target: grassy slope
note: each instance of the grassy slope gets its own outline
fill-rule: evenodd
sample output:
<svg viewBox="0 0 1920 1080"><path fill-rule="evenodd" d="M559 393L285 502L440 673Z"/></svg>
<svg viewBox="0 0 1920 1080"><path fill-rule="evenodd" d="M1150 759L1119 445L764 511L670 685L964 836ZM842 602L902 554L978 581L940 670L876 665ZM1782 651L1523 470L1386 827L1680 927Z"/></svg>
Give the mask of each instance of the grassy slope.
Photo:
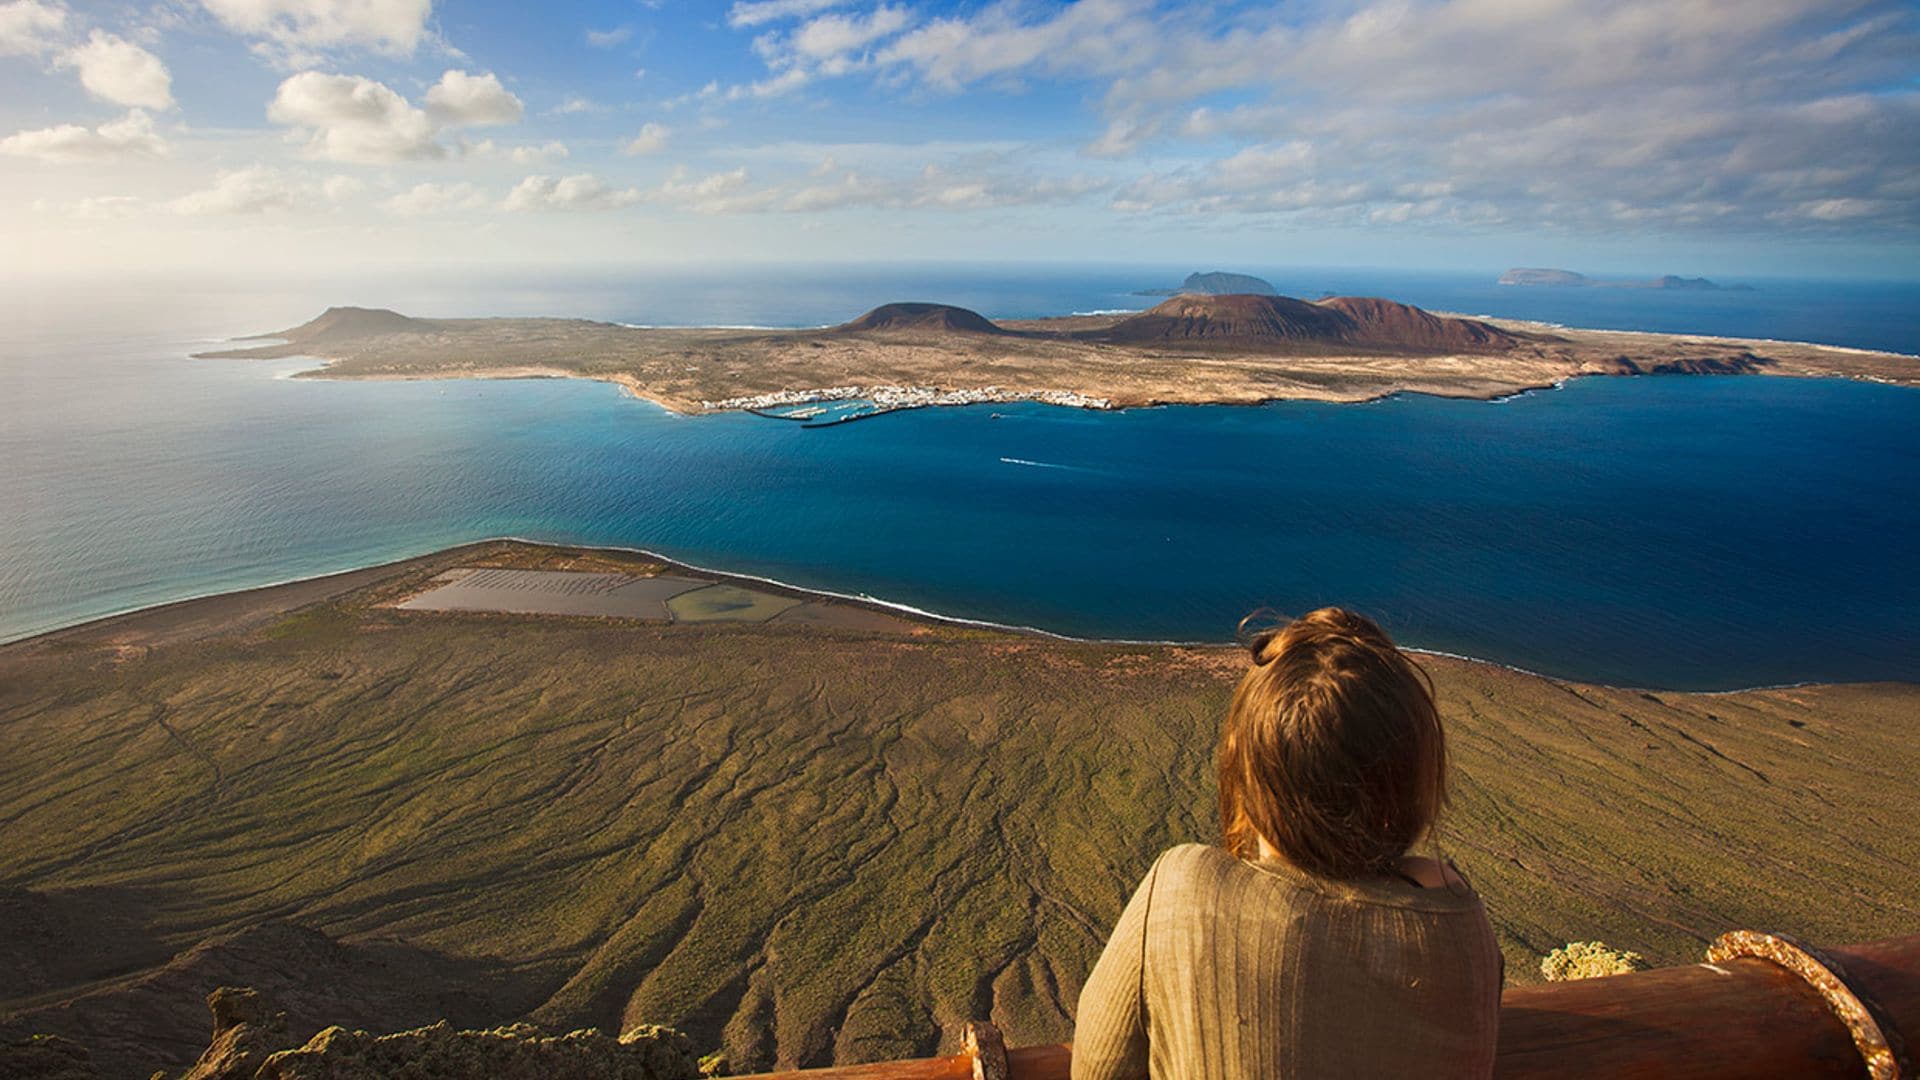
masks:
<svg viewBox="0 0 1920 1080"><path fill-rule="evenodd" d="M944 1024L989 1015L1017 1042L1067 1038L1071 1004L1127 891L1161 847L1209 835L1211 740L1239 661L1233 653L1046 642L940 628L909 639L803 628L664 627L484 616L417 616L373 608L358 593L227 634L136 649L107 631L0 650L0 885L118 898L166 951L277 916L357 940L386 935L500 972L494 996L555 1024L669 1022L729 1049L736 1064L809 1064L930 1052ZM1567 940L1600 937L1663 962L1693 961L1714 934L1743 925L1837 943L1912 931L1920 925L1920 892L1909 871L1920 833L1910 778L1920 774L1920 686L1811 687L1724 695L1649 694L1560 683L1468 662L1432 660L1456 754L1456 798L1442 843L1486 896L1515 980L1531 979L1540 953ZM72 984L113 973L111 958L60 975Z"/></svg>

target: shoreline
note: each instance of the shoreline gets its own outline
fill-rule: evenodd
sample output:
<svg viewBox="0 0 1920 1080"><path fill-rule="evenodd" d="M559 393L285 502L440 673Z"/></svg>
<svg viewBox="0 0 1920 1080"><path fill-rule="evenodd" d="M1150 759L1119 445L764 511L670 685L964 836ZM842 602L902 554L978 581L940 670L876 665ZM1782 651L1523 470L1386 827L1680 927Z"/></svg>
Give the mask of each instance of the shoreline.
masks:
<svg viewBox="0 0 1920 1080"><path fill-rule="evenodd" d="M1195 394L1097 395L1083 390L1037 387L1020 388L890 384L886 383L806 387L716 399L693 399L651 388L639 376L623 371L586 371L541 363L516 363L414 372L342 372L336 369L349 358L314 351L284 356L312 361L313 366L285 374L286 378L374 382L544 379L556 378L608 383L671 414L691 417L737 413L760 415L759 409L818 403L868 402L876 407L859 414L861 419L926 408L962 408L980 404L1005 405L1028 403L1095 412L1125 412L1133 409L1168 407L1257 407L1292 401L1363 405L1405 396L1502 403L1540 392L1561 389L1574 379L1675 374L1751 374L1784 378L1827 378L1920 390L1920 383L1858 371L1757 369L1749 372L1694 372L1575 370L1537 381L1495 386L1445 388L1391 385L1350 389L1301 385L1255 394ZM1807 342L1654 331L1582 328L1532 320L1480 317L1494 324L1537 332L1624 336L1668 344L1744 349L1781 348L1803 349L1849 357L1889 357L1920 362L1920 355ZM743 331L802 334L818 331L816 327L777 328L728 326L656 327L614 323L630 330ZM1380 358L1359 355L1317 357L1318 363L1367 363ZM1472 354L1450 354L1422 358L1433 364L1472 362ZM191 359L231 359L216 352L194 352ZM1198 363L1212 359L1202 354L1191 358Z"/></svg>
<svg viewBox="0 0 1920 1080"><path fill-rule="evenodd" d="M107 629L116 622L158 615L173 609L211 602L260 598L279 590L336 583L341 587L286 609L291 612L385 580L415 564L438 561L464 551L505 543L555 551L599 552L643 557L667 569L712 578L719 583L747 583L796 597L856 607L945 627L988 631L1064 644L1242 651L1235 641L1085 637L1029 626L948 614L874 596L803 586L767 576L713 568L660 554L648 549L623 545L571 544L501 534L382 562L232 589L218 590L117 611L0 642L0 653L52 644L63 636ZM1481 666L1550 682L1633 692L1721 695L1832 686L1893 684L1920 685L1920 681L1891 678L1853 682L1831 682L1811 679L1709 690L1696 690L1576 679L1533 670L1494 659L1401 643L1402 650L1413 654ZM593 619L598 616L522 615L526 618ZM362 582L344 582L349 578L368 578Z"/></svg>
<svg viewBox="0 0 1920 1080"><path fill-rule="evenodd" d="M1466 400L1502 401L1584 376L1771 374L1786 377L1826 377L1920 387L1920 356L1840 346L1710 334L1576 328L1541 321L1432 312L1380 298L1337 298L1298 305L1333 304L1309 330L1286 320L1297 317L1241 308L1230 296L1171 310L994 320L943 304L888 303L846 324L775 328L745 322L698 326L551 317L421 318L382 308L330 307L306 324L229 341L243 347L190 352L192 359L298 359L311 364L290 377L372 381L559 377L609 382L676 415L752 412L821 404L852 419L926 407L1033 402L1102 412L1171 405L1261 405L1296 400L1358 405L1409 393Z"/></svg>
<svg viewBox="0 0 1920 1080"><path fill-rule="evenodd" d="M1450 393L1427 389L1391 388L1366 396L1290 394L1248 400L1233 398L1124 401L1105 399L1062 401L1076 392L1048 390L1022 391L943 391L927 387L878 386L861 388L885 394L921 392L936 396L988 392L996 395L972 400L934 400L878 406L852 417L827 423L801 423L804 428L834 427L846 422L932 408L960 409L991 405L1036 405L1098 413L1124 413L1137 410L1168 408L1259 408L1290 403L1367 406L1402 398L1428 398L1499 405L1540 394L1562 390L1575 381L1606 378L1687 377L1661 373L1616 374L1601 372L1575 372L1548 382L1479 392ZM618 387L627 397L653 405L669 416L693 419L708 416L745 415L774 420L796 420L762 412L763 408L802 404L834 404L873 400L865 397L815 396L835 388L788 392L793 399L766 406L723 402L689 402L645 390L633 377L618 373L599 374L529 366L422 374L330 374L336 360L312 355L315 366L275 378L367 382L506 381L560 379L602 383ZM1792 379L1826 379L1920 391L1920 385L1863 374L1776 372L1760 371L1752 375ZM1796 343L1811 348L1829 348L1812 343Z"/></svg>

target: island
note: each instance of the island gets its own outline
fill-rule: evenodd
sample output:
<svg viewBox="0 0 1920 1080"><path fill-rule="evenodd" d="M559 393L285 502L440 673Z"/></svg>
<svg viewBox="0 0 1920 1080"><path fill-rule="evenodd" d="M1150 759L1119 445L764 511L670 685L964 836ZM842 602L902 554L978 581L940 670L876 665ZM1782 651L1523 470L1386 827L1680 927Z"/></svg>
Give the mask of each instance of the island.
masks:
<svg viewBox="0 0 1920 1080"><path fill-rule="evenodd" d="M1579 273L1562 269L1544 268L1512 268L1502 274L1496 283L1505 286L1545 286L1556 287L1585 286L1591 284L1590 279Z"/></svg>
<svg viewBox="0 0 1920 1080"><path fill-rule="evenodd" d="M1920 386L1920 358L1865 350L1710 336L1568 329L1541 324L1436 313L1382 298L1334 297L1311 301L1281 296L1182 294L1143 312L995 322L964 308L932 302L887 303L838 326L810 329L644 328L569 318L417 318L382 309L335 307L307 323L264 336L266 343L195 354L207 358L315 358L324 363L303 377L386 379L571 377L609 381L678 413L813 408L828 402L858 402L861 408L833 420L926 406L1032 401L1094 410L1167 404L1251 404L1293 398L1355 403L1404 392L1492 400L1582 377L1669 374L1748 374L1838 377ZM786 417L819 422L819 414Z"/></svg>
<svg viewBox="0 0 1920 1080"><path fill-rule="evenodd" d="M1693 291L1754 291L1752 286L1744 284L1722 285L1703 277L1687 277L1669 274L1649 280L1602 280L1564 269L1540 268L1513 268L1502 274L1496 283L1503 286L1622 288Z"/></svg>
<svg viewBox="0 0 1920 1080"><path fill-rule="evenodd" d="M1141 296L1171 296L1185 294L1218 295L1242 294L1271 296L1279 293L1269 282L1251 275L1221 271L1196 272L1189 275L1177 289L1139 290L1132 295Z"/></svg>

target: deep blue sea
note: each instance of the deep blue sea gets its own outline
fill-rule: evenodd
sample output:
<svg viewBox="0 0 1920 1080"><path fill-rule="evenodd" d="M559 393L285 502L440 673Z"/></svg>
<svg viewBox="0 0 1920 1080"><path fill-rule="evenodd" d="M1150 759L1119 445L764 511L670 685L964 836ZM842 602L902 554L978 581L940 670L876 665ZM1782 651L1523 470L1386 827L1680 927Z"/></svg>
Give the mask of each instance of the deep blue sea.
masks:
<svg viewBox="0 0 1920 1080"><path fill-rule="evenodd" d="M191 361L186 354L229 336L292 326L332 303L374 304L426 316L551 313L647 324L816 325L840 321L886 299L944 300L1001 318L1148 306L1133 290L1175 284L1191 267L901 267L595 273L581 270L460 279L51 283L9 289L0 335L0 641L154 603L374 564L495 535L648 548L690 562L977 619L1093 637L1224 641L1252 608L1293 612L1335 602L1373 613L1404 643L1581 679L1682 690L1812 680L1920 679L1920 390L1835 381L1764 378L1590 379L1496 404L1405 396L1371 404L1164 408L1102 414L1034 406L922 410L816 431L742 415L679 418L603 384L560 380L364 383L287 379L309 362ZM1752 280L1756 292L1504 289L1479 276L1229 267L1264 274L1284 292L1380 294L1436 308L1589 326L1730 334L1920 352L1920 286Z"/></svg>

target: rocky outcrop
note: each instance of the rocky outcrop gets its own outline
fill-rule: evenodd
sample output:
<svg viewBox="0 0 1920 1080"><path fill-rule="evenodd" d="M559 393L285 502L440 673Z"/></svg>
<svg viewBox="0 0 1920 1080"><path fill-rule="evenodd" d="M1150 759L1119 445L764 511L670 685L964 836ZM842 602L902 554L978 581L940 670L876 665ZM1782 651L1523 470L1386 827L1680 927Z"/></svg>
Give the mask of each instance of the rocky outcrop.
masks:
<svg viewBox="0 0 1920 1080"><path fill-rule="evenodd" d="M78 1044L55 1035L37 1034L0 1043L0 1080L97 1080L99 1075L87 1050Z"/></svg>
<svg viewBox="0 0 1920 1080"><path fill-rule="evenodd" d="M418 1080L698 1080L702 1073L686 1036L672 1029L642 1024L617 1038L589 1029L553 1036L525 1023L486 1030L459 1030L445 1022L388 1035L330 1026L301 1045L291 1036L287 1018L252 989L225 987L207 998L214 1021L213 1040L201 1058L177 1080L382 1080L402 1076Z"/></svg>
<svg viewBox="0 0 1920 1080"><path fill-rule="evenodd" d="M60 920L27 920L0 928L0 969L46 976L29 982L40 997L0 1014L0 1040L19 1040L31 1034L55 1034L87 1048L100 1075L111 1080L142 1080L158 1068L179 1069L206 1049L206 1016L202 1003L216 987L251 986L289 1012L288 1035L276 1050L298 1045L330 1022L395 1031L447 1019L458 1025L476 1026L520 1015L539 1001L538 990L521 986L494 962L446 956L399 941L374 939L345 943L307 926L273 920L208 940L128 974L115 974L103 954L83 965L35 959L55 946L73 942L82 958L94 926L105 943L152 951L144 934L127 930L130 919L144 911L140 898L119 895L82 897L67 911L68 894L53 894ZM3 911L30 915L42 905L28 895ZM73 986L68 997L49 993L47 986ZM226 1008L245 1010L237 997Z"/></svg>
<svg viewBox="0 0 1920 1080"><path fill-rule="evenodd" d="M185 1076L185 1080L252 1080L271 1056L296 1044L297 1040L291 1034L285 1013L269 1010L266 1001L251 988L222 987L214 990L206 1000L213 1017L213 1032L211 1044Z"/></svg>
<svg viewBox="0 0 1920 1080"><path fill-rule="evenodd" d="M1629 375L1727 375L1756 373L1773 361L1748 351L1716 355L1683 356L1657 361L1640 360L1623 354L1614 358L1607 373Z"/></svg>

